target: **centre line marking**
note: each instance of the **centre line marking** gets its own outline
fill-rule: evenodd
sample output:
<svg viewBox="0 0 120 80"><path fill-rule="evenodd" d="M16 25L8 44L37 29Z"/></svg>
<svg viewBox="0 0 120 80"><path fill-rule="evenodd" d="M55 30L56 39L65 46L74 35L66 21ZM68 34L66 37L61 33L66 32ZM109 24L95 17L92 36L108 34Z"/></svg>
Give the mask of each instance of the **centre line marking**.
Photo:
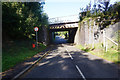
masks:
<svg viewBox="0 0 120 80"><path fill-rule="evenodd" d="M71 59L73 59L73 58L70 53L69 53L67 49L65 50L67 51L69 56L70 56Z"/></svg>
<svg viewBox="0 0 120 80"><path fill-rule="evenodd" d="M75 65L79 73L82 77L84 80L86 80L86 79L79 67L76 65ZM68 51L67 48L66 50L68 53L71 59L73 59L71 55Z"/></svg>
<svg viewBox="0 0 120 80"><path fill-rule="evenodd" d="M76 67L83 79L86 80L85 76L83 74L78 66L76 64Z"/></svg>

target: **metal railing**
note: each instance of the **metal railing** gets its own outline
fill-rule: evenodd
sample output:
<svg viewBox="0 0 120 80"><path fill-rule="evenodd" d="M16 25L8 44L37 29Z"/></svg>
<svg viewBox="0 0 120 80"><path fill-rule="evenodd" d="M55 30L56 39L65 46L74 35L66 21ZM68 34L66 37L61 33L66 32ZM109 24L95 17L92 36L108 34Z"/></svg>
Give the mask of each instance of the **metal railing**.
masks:
<svg viewBox="0 0 120 80"><path fill-rule="evenodd" d="M72 22L76 22L79 21L79 15L71 15L67 16L59 17L54 18L50 18L49 20L49 24L53 24L62 23Z"/></svg>
<svg viewBox="0 0 120 80"><path fill-rule="evenodd" d="M111 41L111 42L117 46L118 46L118 43L117 43L113 40L111 38L107 37L104 30L103 31L103 44L105 48L106 53L108 50L108 41L107 40Z"/></svg>

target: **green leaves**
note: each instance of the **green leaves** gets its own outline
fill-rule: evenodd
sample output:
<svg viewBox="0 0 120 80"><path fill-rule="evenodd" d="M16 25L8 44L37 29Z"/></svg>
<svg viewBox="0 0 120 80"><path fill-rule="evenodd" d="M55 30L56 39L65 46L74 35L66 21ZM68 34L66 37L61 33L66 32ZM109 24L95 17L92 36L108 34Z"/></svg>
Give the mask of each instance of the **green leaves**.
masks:
<svg viewBox="0 0 120 80"><path fill-rule="evenodd" d="M2 15L3 27L3 40L5 35L7 38L8 36L14 40L15 39L17 39L18 35L21 36L25 37L29 37L30 35L34 33L34 29L32 29L36 26L40 28L42 27L40 26L44 26L48 25L48 18L46 14L42 12L42 10L41 6L43 6L41 3L37 2L23 2L25 3L21 2L3 2L2 5L2 13L3 17Z"/></svg>

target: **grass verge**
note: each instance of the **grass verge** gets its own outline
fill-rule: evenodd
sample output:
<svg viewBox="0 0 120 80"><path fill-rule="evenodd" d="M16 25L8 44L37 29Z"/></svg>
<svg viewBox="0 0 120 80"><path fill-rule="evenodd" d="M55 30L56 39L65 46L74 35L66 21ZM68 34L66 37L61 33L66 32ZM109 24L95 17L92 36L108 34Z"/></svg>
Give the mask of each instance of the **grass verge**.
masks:
<svg viewBox="0 0 120 80"><path fill-rule="evenodd" d="M105 50L102 46L101 44L96 44L97 47L93 48L89 47L84 47L80 45L76 45L76 47L82 50L90 53L97 56L109 61L116 63L120 63L120 61L118 57L119 57L120 53L120 52L116 50L111 48L107 50L109 51L106 52Z"/></svg>
<svg viewBox="0 0 120 80"><path fill-rule="evenodd" d="M38 49L34 48L32 48L32 41L13 41L5 44L3 44L3 46L2 50L3 48L2 53L2 72L3 72L13 67L17 64L32 57L36 54L40 52L46 48L46 46L42 44L39 44Z"/></svg>

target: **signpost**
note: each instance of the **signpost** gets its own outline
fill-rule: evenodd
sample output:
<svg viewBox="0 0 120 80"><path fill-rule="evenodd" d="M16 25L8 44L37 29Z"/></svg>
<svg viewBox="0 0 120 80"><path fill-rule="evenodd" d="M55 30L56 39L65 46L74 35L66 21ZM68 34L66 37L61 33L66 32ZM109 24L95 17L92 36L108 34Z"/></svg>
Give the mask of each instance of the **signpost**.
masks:
<svg viewBox="0 0 120 80"><path fill-rule="evenodd" d="M36 44L38 49L38 46L37 41L38 43L37 33L39 29L38 27L35 27L34 30L36 33Z"/></svg>

